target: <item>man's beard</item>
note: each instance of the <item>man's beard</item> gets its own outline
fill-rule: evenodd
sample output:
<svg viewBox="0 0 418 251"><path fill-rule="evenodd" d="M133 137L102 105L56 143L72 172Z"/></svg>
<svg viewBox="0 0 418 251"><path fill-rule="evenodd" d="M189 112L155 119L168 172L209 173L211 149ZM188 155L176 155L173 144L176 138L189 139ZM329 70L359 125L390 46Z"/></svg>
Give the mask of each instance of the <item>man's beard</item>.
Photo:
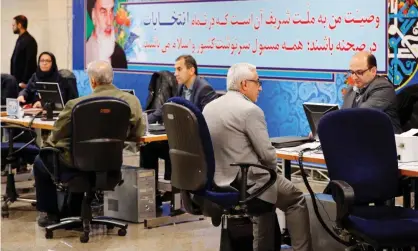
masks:
<svg viewBox="0 0 418 251"><path fill-rule="evenodd" d="M13 33L16 34L20 34L20 32L18 28L14 29L13 28Z"/></svg>
<svg viewBox="0 0 418 251"><path fill-rule="evenodd" d="M116 39L115 38L114 29L112 29L112 32L110 36L105 34L104 32L98 32L96 33L98 46L97 45L98 53L98 59L103 60L109 61L114 51L115 43Z"/></svg>

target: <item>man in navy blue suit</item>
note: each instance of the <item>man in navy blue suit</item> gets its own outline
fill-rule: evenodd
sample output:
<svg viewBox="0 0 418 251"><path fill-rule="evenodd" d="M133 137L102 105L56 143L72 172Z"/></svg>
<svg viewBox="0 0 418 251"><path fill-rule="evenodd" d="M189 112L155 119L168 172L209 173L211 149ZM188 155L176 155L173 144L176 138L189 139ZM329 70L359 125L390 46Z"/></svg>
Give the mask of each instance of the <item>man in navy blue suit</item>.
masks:
<svg viewBox="0 0 418 251"><path fill-rule="evenodd" d="M198 69L196 61L192 56L188 55L183 55L176 58L175 69L175 76L177 81L179 85L177 95L186 99L193 103L202 111L206 104L207 104L218 97L217 93L215 91L209 83L204 79L198 76ZM161 108L148 115L148 120L149 124L163 121L162 120L162 110Z"/></svg>
<svg viewBox="0 0 418 251"><path fill-rule="evenodd" d="M198 76L198 69L196 61L191 55L182 55L177 58L175 64L175 76L179 85L177 93L177 96L185 98L193 103L202 111L207 104L218 97L218 95L209 83L204 79ZM169 148L167 140L162 142L153 142L141 147L141 166L148 169L154 169L156 174L156 187L158 187L158 158L161 158L165 160L165 169L164 180L171 180L171 164L169 154ZM147 115L149 124L158 123L162 123L162 107ZM157 197L158 204L161 202L161 198Z"/></svg>

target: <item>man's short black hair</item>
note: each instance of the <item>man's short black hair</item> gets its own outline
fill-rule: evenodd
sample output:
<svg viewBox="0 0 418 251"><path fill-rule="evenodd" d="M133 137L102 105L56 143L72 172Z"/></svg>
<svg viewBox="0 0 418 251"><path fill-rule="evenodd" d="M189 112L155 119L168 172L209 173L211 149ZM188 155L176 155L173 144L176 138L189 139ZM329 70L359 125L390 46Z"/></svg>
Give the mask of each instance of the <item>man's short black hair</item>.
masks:
<svg viewBox="0 0 418 251"><path fill-rule="evenodd" d="M96 0L87 0L87 10L90 16L91 19L92 17L92 11L95 6L96 2Z"/></svg>
<svg viewBox="0 0 418 251"><path fill-rule="evenodd" d="M377 62L376 58L373 54L369 54L367 58L367 62L368 68L370 68L377 67Z"/></svg>
<svg viewBox="0 0 418 251"><path fill-rule="evenodd" d="M190 69L192 66L195 70L195 75L198 75L198 69L196 61L191 55L182 55L180 56L175 60L176 62L182 59L186 60L185 61L185 64L188 69Z"/></svg>
<svg viewBox="0 0 418 251"><path fill-rule="evenodd" d="M16 24L21 24L21 26L25 29L27 29L28 25L28 20L25 16L21 15L17 15L19 16L15 16L13 19L15 20Z"/></svg>

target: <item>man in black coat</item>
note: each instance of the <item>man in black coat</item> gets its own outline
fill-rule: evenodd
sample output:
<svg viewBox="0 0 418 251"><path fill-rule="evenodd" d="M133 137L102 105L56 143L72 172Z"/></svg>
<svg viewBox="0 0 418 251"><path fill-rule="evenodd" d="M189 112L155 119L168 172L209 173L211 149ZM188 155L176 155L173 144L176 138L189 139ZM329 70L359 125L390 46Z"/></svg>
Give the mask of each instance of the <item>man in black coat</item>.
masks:
<svg viewBox="0 0 418 251"><path fill-rule="evenodd" d="M27 29L28 25L28 21L26 17L22 15L14 17L13 26L13 30L14 34L18 34L19 36L17 40L11 60L11 68L10 73L15 77L18 84L21 89L25 88L28 81L33 74L36 70L37 66L37 43L35 39L28 33Z"/></svg>

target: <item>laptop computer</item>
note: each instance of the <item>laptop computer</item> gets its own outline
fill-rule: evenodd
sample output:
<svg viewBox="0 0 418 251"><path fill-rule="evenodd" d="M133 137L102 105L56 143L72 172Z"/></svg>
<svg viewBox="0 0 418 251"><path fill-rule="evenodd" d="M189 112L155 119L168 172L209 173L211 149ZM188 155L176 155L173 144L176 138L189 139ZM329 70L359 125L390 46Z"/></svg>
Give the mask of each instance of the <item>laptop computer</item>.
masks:
<svg viewBox="0 0 418 251"><path fill-rule="evenodd" d="M308 142L318 141L317 130L318 125L320 120L326 113L334 111L339 109L338 105L334 104L315 103L305 102L303 106L312 134L312 138L308 137L291 136L279 137L271 138L270 140L272 144L275 148L279 148L292 147L298 146Z"/></svg>
<svg viewBox="0 0 418 251"><path fill-rule="evenodd" d="M157 135L160 134L166 134L165 126L161 124L148 124L148 132L151 134Z"/></svg>

